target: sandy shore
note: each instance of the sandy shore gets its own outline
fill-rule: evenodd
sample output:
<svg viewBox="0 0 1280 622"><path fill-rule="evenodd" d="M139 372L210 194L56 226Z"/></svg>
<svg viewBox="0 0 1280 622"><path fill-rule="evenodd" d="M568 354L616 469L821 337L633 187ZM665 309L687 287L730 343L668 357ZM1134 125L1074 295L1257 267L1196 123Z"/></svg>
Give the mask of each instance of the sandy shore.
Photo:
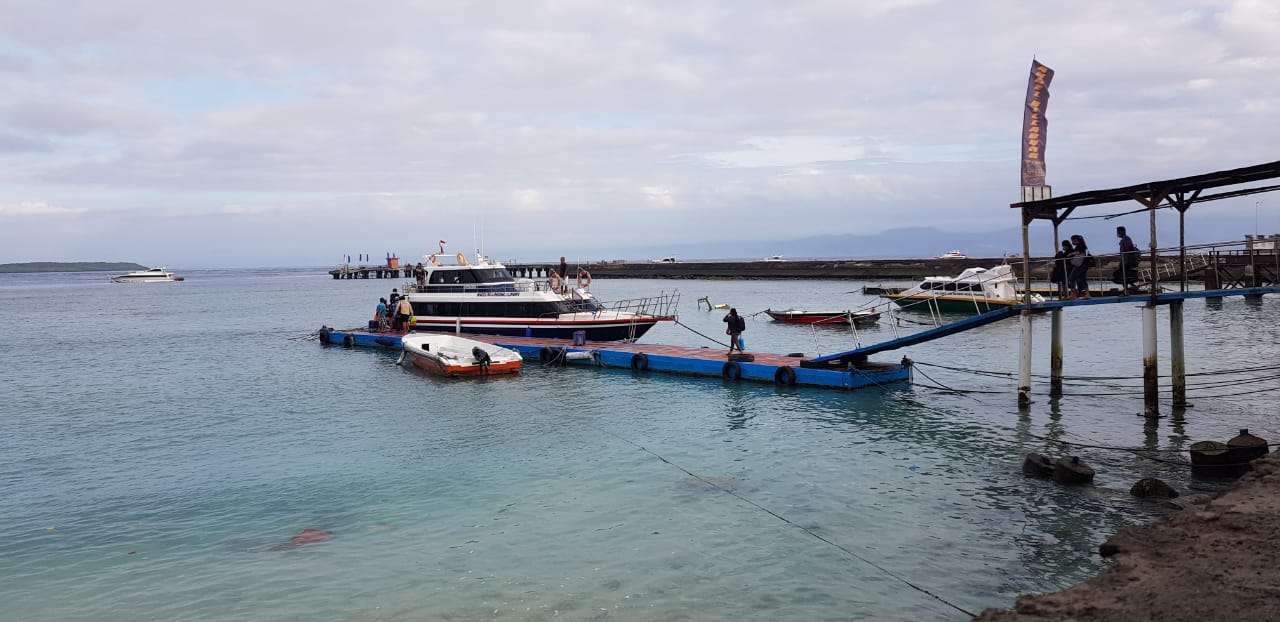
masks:
<svg viewBox="0 0 1280 622"><path fill-rule="evenodd" d="M1228 491L1206 503L1188 506L1183 511L1148 526L1122 530L1104 543L1099 551L1111 561L1102 573L1084 583L1057 593L1020 597L1013 609L986 609L975 619L986 622L1095 621L1271 621L1280 620L1280 456L1274 454L1253 463L1254 470Z"/></svg>

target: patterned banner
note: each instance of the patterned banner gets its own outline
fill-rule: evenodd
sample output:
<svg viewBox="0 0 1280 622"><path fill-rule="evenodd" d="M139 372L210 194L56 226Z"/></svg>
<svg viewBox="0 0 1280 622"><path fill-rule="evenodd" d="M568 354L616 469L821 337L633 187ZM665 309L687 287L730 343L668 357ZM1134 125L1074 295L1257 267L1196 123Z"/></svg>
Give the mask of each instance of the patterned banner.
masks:
<svg viewBox="0 0 1280 622"><path fill-rule="evenodd" d="M1049 99L1049 87L1055 71L1033 59L1027 89L1023 123L1021 178L1023 186L1045 186L1046 168L1044 157L1047 135L1047 120L1045 116Z"/></svg>

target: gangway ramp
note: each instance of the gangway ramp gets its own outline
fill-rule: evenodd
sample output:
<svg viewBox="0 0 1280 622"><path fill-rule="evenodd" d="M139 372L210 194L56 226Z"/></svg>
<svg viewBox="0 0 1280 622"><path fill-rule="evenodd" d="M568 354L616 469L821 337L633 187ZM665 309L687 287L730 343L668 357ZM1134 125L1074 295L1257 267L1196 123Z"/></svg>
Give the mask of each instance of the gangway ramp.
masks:
<svg viewBox="0 0 1280 622"><path fill-rule="evenodd" d="M818 365L840 362L856 362L864 359L869 355L919 344L969 330L1015 316L1019 313L1021 307L1012 306L1000 308L926 330L879 343L861 347L846 351L816 357L806 360L806 363Z"/></svg>

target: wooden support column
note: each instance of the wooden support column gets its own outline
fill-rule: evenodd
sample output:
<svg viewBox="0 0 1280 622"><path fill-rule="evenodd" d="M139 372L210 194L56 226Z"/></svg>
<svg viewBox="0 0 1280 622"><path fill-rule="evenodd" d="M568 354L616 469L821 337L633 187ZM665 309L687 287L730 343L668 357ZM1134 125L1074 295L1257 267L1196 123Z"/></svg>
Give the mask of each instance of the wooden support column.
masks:
<svg viewBox="0 0 1280 622"><path fill-rule="evenodd" d="M1051 312L1050 380L1050 397L1060 397L1062 393L1063 357L1063 347L1062 338L1063 332L1062 319L1063 309L1055 308ZM1059 221L1055 218L1053 224L1054 256L1058 251L1060 243L1059 234ZM1055 260L1054 268L1058 267Z"/></svg>
<svg viewBox="0 0 1280 622"><path fill-rule="evenodd" d="M1186 376L1183 331L1183 300L1177 300L1169 303L1170 324L1172 391L1172 400L1174 408L1182 408L1186 406Z"/></svg>
<svg viewBox="0 0 1280 622"><path fill-rule="evenodd" d="M1154 302L1150 302L1142 307L1143 351L1143 378L1144 416L1151 418L1159 417L1159 409L1158 400L1159 396L1156 312L1156 306Z"/></svg>
<svg viewBox="0 0 1280 622"><path fill-rule="evenodd" d="M1023 208L1022 219L1022 242L1024 255L1022 267L1024 280L1024 306L1020 314L1021 334L1021 342L1019 366L1019 372L1018 403L1020 407L1030 406L1032 340L1031 309L1030 241L1029 236L1030 215Z"/></svg>

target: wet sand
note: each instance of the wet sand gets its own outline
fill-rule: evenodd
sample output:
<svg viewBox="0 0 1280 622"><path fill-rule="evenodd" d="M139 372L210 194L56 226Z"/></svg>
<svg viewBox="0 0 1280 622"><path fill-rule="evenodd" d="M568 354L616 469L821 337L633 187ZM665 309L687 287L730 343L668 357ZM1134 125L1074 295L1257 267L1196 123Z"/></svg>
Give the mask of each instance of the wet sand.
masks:
<svg viewBox="0 0 1280 622"><path fill-rule="evenodd" d="M1274 454L1253 463L1254 470L1228 491L1204 504L1186 504L1186 510L1148 526L1122 530L1105 542L1099 550L1111 562L1099 576L1059 593L1020 597L1013 609L986 609L975 619L986 622L1097 621L1206 621L1213 620L1258 621L1280 620L1280 456Z"/></svg>

